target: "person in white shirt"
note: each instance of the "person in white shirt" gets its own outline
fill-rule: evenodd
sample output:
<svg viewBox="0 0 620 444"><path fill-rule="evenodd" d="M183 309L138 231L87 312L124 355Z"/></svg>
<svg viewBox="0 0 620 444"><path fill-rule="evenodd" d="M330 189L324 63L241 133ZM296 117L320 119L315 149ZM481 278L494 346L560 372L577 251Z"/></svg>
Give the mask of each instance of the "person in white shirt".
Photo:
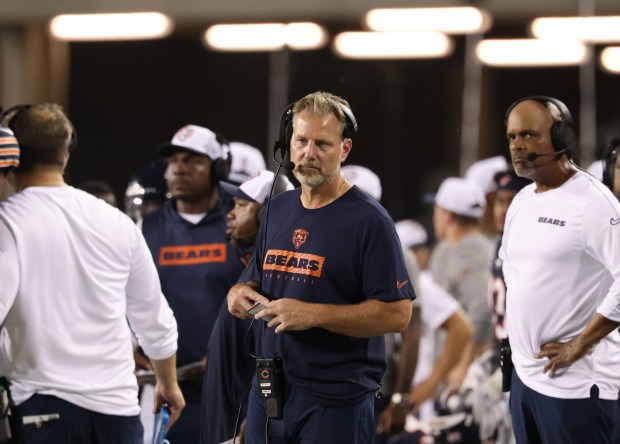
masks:
<svg viewBox="0 0 620 444"><path fill-rule="evenodd" d="M535 181L518 192L508 211L500 254L507 287L506 320L514 367L510 401L513 426L517 442L611 443L613 405L620 386L620 342L616 331L620 322L620 258L617 253L620 245L620 206L610 191L591 175L577 168L570 160L570 153L577 141L570 112L560 100L544 96L529 96L513 102L506 115L507 137L513 165L517 174Z"/></svg>
<svg viewBox="0 0 620 444"><path fill-rule="evenodd" d="M100 199L67 185L63 178L74 130L58 104L20 106L5 118L21 146L21 163L15 171L16 194L0 205L0 243L12 245L12 254L8 261L18 265L16 272L3 277L0 293L0 323L7 330L0 352L0 372L9 380L15 405L13 412L20 442L35 443L136 443L139 410L130 328L135 332L138 341L152 361L156 375L155 410L167 403L171 410L170 422L175 422L184 406L184 401L177 383L175 369L177 342L176 321L161 291L157 272L144 238L129 217Z"/></svg>

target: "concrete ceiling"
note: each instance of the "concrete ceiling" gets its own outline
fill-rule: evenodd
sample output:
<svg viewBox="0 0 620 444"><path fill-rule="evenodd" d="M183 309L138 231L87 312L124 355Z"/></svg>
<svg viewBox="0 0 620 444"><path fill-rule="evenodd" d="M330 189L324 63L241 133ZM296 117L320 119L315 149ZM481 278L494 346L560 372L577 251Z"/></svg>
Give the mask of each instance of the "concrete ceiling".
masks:
<svg viewBox="0 0 620 444"><path fill-rule="evenodd" d="M578 15L580 7L583 11L593 10L599 15L620 14L620 1L616 0L491 0L484 2L475 2L439 0L388 0L379 2L374 0L118 0L3 0L0 3L0 24L15 24L44 21L57 14L66 13L122 12L135 11L159 11L169 14L181 25L188 23L194 24L201 23L207 24L219 21L233 22L242 21L287 21L310 20L326 22L336 22L359 23L367 10L378 7L418 7L441 6L461 6L475 3L491 13L496 23L516 23L525 21L538 16L561 15Z"/></svg>

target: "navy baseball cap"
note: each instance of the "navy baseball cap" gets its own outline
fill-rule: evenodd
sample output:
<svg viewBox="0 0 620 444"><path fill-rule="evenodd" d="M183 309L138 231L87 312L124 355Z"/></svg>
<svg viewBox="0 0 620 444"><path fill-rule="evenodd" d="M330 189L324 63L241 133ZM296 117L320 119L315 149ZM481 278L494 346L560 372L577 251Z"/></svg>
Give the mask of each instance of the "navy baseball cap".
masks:
<svg viewBox="0 0 620 444"><path fill-rule="evenodd" d="M511 171L504 171L496 173L494 177L494 180L497 185L497 191L502 191L502 190L518 192L519 191L526 186L532 183L532 181L528 179L518 176L514 171L510 170Z"/></svg>

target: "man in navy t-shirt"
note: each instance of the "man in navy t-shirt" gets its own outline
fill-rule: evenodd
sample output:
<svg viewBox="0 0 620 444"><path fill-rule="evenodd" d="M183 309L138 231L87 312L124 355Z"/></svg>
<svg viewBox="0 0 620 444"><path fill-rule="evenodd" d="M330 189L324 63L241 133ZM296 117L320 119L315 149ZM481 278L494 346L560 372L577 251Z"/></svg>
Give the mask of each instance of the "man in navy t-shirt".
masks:
<svg viewBox="0 0 620 444"><path fill-rule="evenodd" d="M226 296L228 290L237 280L244 268L241 253L226 240L226 213L232 206L232 198L219 191L219 181L227 178L231 159L227 144L209 129L193 125L187 125L176 132L171 142L160 147L158 153L168 161L165 176L171 197L159 210L145 215L142 224L142 230L157 267L163 292L171 307L177 320L179 333L177 359L179 382L187 403L183 417L167 435L170 442L177 444L195 444L199 441L200 404L208 341L220 307Z"/></svg>
<svg viewBox="0 0 620 444"><path fill-rule="evenodd" d="M295 176L302 187L273 198L267 223L261 225L255 258L241 278L228 294L229 311L240 319L249 317L248 311L257 301L268 307L257 313L256 357L262 359L275 359L273 366L281 365L285 381L282 399L283 409L281 418L272 417L273 398L268 399L269 413L262 397L269 394L264 386L251 391L248 409L246 435L247 443L264 442L266 433L270 443L309 442L372 443L374 438L373 402L386 366L385 348L383 334L405 330L411 315L411 301L415 296L403 259L400 243L389 215L374 199L345 180L340 173L340 164L347 158L352 146L350 135L358 127L346 101L329 93L317 92L302 98L286 111L283 117L284 140L278 145L286 151L290 148Z"/></svg>

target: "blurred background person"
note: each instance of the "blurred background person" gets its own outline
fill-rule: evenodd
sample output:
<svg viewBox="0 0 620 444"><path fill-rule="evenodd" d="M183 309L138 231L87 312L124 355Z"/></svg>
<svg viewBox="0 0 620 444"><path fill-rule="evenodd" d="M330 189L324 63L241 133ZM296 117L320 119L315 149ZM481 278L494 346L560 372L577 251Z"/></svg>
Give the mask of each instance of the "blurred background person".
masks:
<svg viewBox="0 0 620 444"><path fill-rule="evenodd" d="M263 155L260 150L248 144L241 142L230 142L229 145L232 157L232 161L229 175L227 181L238 185L255 176L261 171L267 170Z"/></svg>
<svg viewBox="0 0 620 444"><path fill-rule="evenodd" d="M609 143L606 149L603 161L602 181L612 192L617 199L620 199L620 162L618 154L618 151L620 147L620 138L614 138Z"/></svg>
<svg viewBox="0 0 620 444"><path fill-rule="evenodd" d="M433 216L433 224L436 238L440 241L433 251L430 264L431 273L436 282L457 300L474 325L473 345L463 350L461 360L448 377L448 384L453 391L458 390L472 361L492 345L491 311L487 299L490 271L493 255L494 242L482 233L479 221L486 211L486 197L482 188L475 182L463 178L449 177L442 182L435 197Z"/></svg>
<svg viewBox="0 0 620 444"><path fill-rule="evenodd" d="M76 188L80 189L90 194L103 200L110 205L114 207L118 207L116 197L114 191L110 185L103 181L99 180L88 180L79 183Z"/></svg>
<svg viewBox="0 0 620 444"><path fill-rule="evenodd" d="M466 171L463 177L468 180L476 182L484 191L487 203L485 211L480 221L482 232L494 240L498 233L495 226L493 214L494 200L495 199L496 185L494 178L495 174L508 169L509 165L504 156L496 156L480 160L473 163Z"/></svg>
<svg viewBox="0 0 620 444"><path fill-rule="evenodd" d="M522 188L531 183L531 180L519 177L512 169L495 174L494 180L496 184L496 194L493 206L493 213L496 228L500 236L496 243L495 256L492 264L489 291L489 303L492 309L493 317L493 328L496 344L491 366L483 367L488 376L484 374L478 385L474 388L467 401L472 407L474 418L479 427L479 436L482 442L486 444L496 443L501 444L507 444L514 442L507 395L502 394L502 370L499 366L502 345L502 341L507 338L505 322L506 304L506 286L502 270L502 261L498 255L507 212L512 200Z"/></svg>
<svg viewBox="0 0 620 444"><path fill-rule="evenodd" d="M187 403L183 417L167 437L175 444L196 444L199 440L201 398L204 373L207 363L207 345L221 305L230 287L234 285L244 268L243 256L226 238L226 214L233 206L233 199L219 190L219 182L228 178L232 159L227 143L223 138L207 128L188 124L177 131L170 142L159 147L158 152L167 162L165 177L171 197L159 209L143 216L142 230L158 270L163 291L177 319L179 331L179 349L177 355L179 382Z"/></svg>
<svg viewBox="0 0 620 444"><path fill-rule="evenodd" d="M251 329L252 319L240 319L229 313L226 301L221 307L211 335L207 351L207 367L204 380L201 419L201 444L218 444L230 440L235 436L233 432L239 432L238 443L243 444L245 418L247 407L245 398L250 387L256 366L252 352L254 348L254 336ZM227 235L234 246L239 249L245 259L249 261L254 251L260 225L265 216L268 201L282 192L293 189L292 183L284 176L279 175L274 186L272 196L270 194L275 175L272 171L262 170L238 186L228 182L220 182L221 190L234 198L235 205L227 214Z"/></svg>
<svg viewBox="0 0 620 444"><path fill-rule="evenodd" d="M439 389L445 384L445 379L451 369L460 361L461 353L471 340L473 328L469 319L454 298L435 282L427 268L430 251L428 244L428 235L422 225L413 220L402 220L395 225L403 246L414 254L420 267L416 289L421 309L421 323L417 358L408 362L401 361L399 373L407 379L407 389L401 397L396 397L381 414L379 425L381 430L388 435L398 434L404 428L409 433L418 433L432 434L431 421L436 416L434 401ZM412 342L413 338L404 338L402 359L412 359L412 354L406 355L405 350L417 346ZM446 339L439 345L435 339L440 330ZM403 423L401 409L407 417L407 424ZM388 442L401 442L393 437ZM400 438L403 442L408 442L405 435Z"/></svg>
<svg viewBox="0 0 620 444"><path fill-rule="evenodd" d="M131 219L140 224L145 214L147 214L160 208L169 197L165 177L164 177L167 165L164 159L156 159L144 165L131 177L125 192L125 212Z"/></svg>
<svg viewBox="0 0 620 444"><path fill-rule="evenodd" d="M407 398L407 392L410 386L411 376L402 375L399 371L401 360L409 362L417 360L417 346L420 334L420 314L419 301L417 297L412 304L412 314L410 322L406 330L401 333L389 333L384 335L386 348L387 364L386 371L381 381L381 397L375 400L374 406L375 424L379 426L379 416L393 400L399 405L404 404ZM370 169L360 165L348 164L341 166L341 174L347 181L356 186L380 203L382 196L382 187L380 177ZM412 252L403 249L403 256L409 277L417 292L417 286L419 269ZM389 433L384 433L382 428L378 426L375 443L382 443L389 439ZM400 418L404 424L404 414Z"/></svg>

